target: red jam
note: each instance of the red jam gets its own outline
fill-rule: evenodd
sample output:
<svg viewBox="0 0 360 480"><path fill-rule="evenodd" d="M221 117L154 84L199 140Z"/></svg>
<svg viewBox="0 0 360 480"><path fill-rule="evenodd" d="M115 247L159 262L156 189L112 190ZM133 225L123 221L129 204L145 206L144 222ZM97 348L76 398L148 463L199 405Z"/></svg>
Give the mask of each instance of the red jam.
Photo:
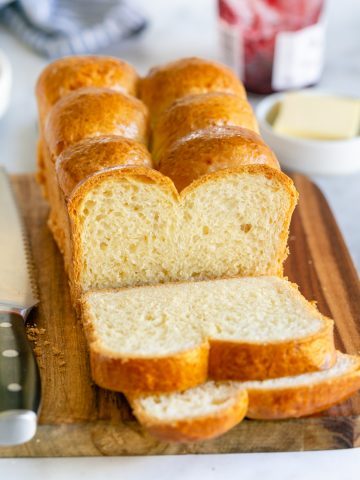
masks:
<svg viewBox="0 0 360 480"><path fill-rule="evenodd" d="M273 71L277 37L282 32L297 32L319 23L324 5L324 0L219 0L219 14L221 27L224 61L232 66L242 78L248 90L257 93L269 93L273 91L286 89L286 79L280 80L280 89L274 84ZM314 81L310 81L311 76L304 74L304 86L317 82L314 75ZM315 39L309 39L306 48L310 48ZM283 53L281 61L287 63ZM295 74L301 77L301 73L296 70ZM320 56L312 60L320 61ZM300 77L296 83L302 84ZM294 82L290 83L289 88L292 88ZM307 55L304 51L303 57ZM287 67L283 65L282 70Z"/></svg>

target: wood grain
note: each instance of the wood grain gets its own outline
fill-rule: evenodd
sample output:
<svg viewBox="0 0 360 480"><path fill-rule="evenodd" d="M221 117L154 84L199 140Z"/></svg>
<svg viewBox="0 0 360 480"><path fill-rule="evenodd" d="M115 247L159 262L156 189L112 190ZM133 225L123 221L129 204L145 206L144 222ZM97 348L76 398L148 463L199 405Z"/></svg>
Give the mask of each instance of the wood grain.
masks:
<svg viewBox="0 0 360 480"><path fill-rule="evenodd" d="M231 431L215 440L185 445L167 444L153 438L138 425L122 395L100 389L91 383L85 340L81 326L70 305L69 294L61 257L46 226L47 204L41 197L39 189L31 175L13 176L13 183L29 233L37 271L41 302L30 318L28 331L40 365L43 389L43 400L38 433L32 441L20 446L0 448L0 457L140 455L310 450L360 447L360 394L320 415L296 420L268 422L246 420ZM293 218L289 244L291 253L286 264L286 273L289 279L298 283L303 294L310 300L315 299L321 312L336 319L336 341L338 348L349 353L360 353L360 293L357 275L341 235L325 199L317 187L303 176L295 175L293 179L300 193L300 203Z"/></svg>

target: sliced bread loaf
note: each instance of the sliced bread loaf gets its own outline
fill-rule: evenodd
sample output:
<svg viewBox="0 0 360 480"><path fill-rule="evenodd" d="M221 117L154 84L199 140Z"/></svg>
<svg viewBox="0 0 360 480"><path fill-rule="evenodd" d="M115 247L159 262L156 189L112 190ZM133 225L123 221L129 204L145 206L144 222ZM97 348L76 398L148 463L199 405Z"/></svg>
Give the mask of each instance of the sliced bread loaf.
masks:
<svg viewBox="0 0 360 480"><path fill-rule="evenodd" d="M169 178L154 170L142 167L123 167L104 170L86 179L73 191L68 203L68 209L72 225L73 255L71 281L74 300L89 289L118 287L162 283L170 281L217 278L227 276L281 275L284 261L287 255L287 239L290 220L297 198L297 193L291 180L281 172L264 165L248 165L238 168L222 170L202 177L194 182L179 194Z"/></svg>
<svg viewBox="0 0 360 480"><path fill-rule="evenodd" d="M208 377L217 380L259 380L303 373L328 368L335 362L333 335L333 322L322 316L313 305L305 300L294 285L277 277L257 277L171 284L114 291L94 291L85 295L82 302L84 324L90 347L91 368L94 381L105 388L127 392L160 392L182 390L201 383Z"/></svg>
<svg viewBox="0 0 360 480"><path fill-rule="evenodd" d="M247 392L249 404L245 416L260 419L280 419L306 416L326 409L335 404L343 401L360 389L360 357L347 355L337 352L337 360L335 365L327 370L295 376L253 382L226 382L218 383L210 381L200 386L185 391L168 394L141 396L129 399L135 415L142 425L154 435L166 441L187 441L202 440L222 434L241 421L241 413L246 407L245 392Z"/></svg>
<svg viewBox="0 0 360 480"><path fill-rule="evenodd" d="M219 436L229 430L242 421L247 411L248 405L248 395L246 390L241 388L237 382L216 382L210 381L198 386L184 391L166 395L156 395L144 397L139 397L130 401L135 415L141 424L151 432L154 436L167 441L184 442L201 441Z"/></svg>

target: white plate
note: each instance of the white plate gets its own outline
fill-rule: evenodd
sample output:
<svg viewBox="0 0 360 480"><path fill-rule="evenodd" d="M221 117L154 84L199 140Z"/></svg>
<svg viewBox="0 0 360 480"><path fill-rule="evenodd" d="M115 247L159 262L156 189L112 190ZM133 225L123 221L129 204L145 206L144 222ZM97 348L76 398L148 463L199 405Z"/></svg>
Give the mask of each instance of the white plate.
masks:
<svg viewBox="0 0 360 480"><path fill-rule="evenodd" d="M10 63L6 55L0 50L0 117L2 117L6 111L9 104L12 79L11 68Z"/></svg>
<svg viewBox="0 0 360 480"><path fill-rule="evenodd" d="M276 111L285 94L282 93L271 95L262 100L257 107L256 111L261 133L265 141L274 151L277 156L279 161L284 169L301 172L307 174L327 174L332 175L353 173L360 170L360 136L351 139L343 140L334 140L332 141L303 139L280 134L274 131L271 124L276 115ZM305 91L304 94L313 95L335 95L332 93L313 89Z"/></svg>

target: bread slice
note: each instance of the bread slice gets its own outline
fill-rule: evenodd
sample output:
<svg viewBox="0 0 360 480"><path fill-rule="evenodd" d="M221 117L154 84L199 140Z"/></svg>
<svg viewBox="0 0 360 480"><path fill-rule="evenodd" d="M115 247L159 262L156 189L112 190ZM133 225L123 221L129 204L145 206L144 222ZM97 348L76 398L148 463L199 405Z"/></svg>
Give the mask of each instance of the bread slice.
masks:
<svg viewBox="0 0 360 480"><path fill-rule="evenodd" d="M211 439L224 433L242 421L247 411L248 405L248 395L246 390L241 388L236 382L216 382L210 381L198 386L184 391L166 395L146 396L136 398L130 401L135 415L141 424L155 436L163 440L175 442L190 442Z"/></svg>
<svg viewBox="0 0 360 480"><path fill-rule="evenodd" d="M198 280L228 276L239 276L276 275L282 273L282 264L287 255L287 242L289 223L297 198L297 193L292 182L285 174L264 165L249 165L220 171L201 177L179 194L169 178L154 170L142 167L128 167L107 169L84 180L73 192L67 205L72 225L73 251L71 282L74 299L79 298L82 293L90 289L155 284L183 280Z"/></svg>
<svg viewBox="0 0 360 480"><path fill-rule="evenodd" d="M244 392L248 393L248 409L245 415L250 418L263 419L281 419L305 416L319 412L343 401L360 389L360 357L348 355L337 352L337 360L334 366L324 371L277 379L252 382L217 382L209 381L202 385L179 393L139 396L129 400L135 415L141 424L153 434L163 440L180 442L187 441L202 440L219 435L231 428L241 421L240 413L247 407Z"/></svg>
<svg viewBox="0 0 360 480"><path fill-rule="evenodd" d="M257 277L171 284L113 291L94 291L85 295L82 302L83 320L89 343L92 374L95 382L105 388L126 392L161 392L183 390L204 382L208 377L215 380L260 380L309 372L329 368L335 360L333 337L333 322L322 316L313 305L305 300L294 285L284 279L276 277Z"/></svg>

